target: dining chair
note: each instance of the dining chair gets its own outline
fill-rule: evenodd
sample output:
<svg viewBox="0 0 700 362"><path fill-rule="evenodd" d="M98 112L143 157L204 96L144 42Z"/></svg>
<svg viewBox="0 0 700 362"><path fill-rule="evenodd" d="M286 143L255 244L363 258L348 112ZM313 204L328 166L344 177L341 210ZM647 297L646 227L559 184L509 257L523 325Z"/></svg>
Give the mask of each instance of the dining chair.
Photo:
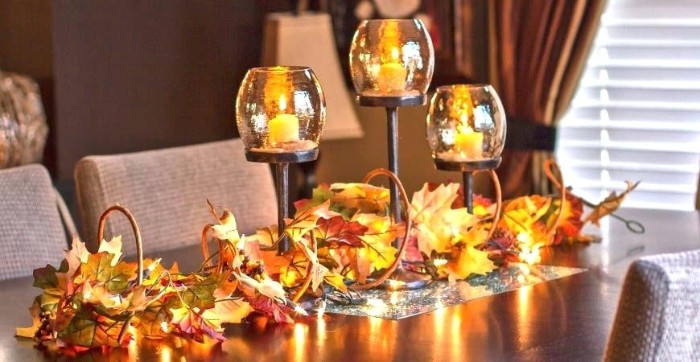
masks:
<svg viewBox="0 0 700 362"><path fill-rule="evenodd" d="M83 235L89 250L95 250L98 244L97 237L99 217L110 206L117 203L131 211L138 223L143 240L144 253L147 254L199 243L202 228L207 224L215 221L208 208L207 198L213 205L231 210L237 218L239 231L247 234L255 232L256 228L276 224L276 193L271 173L267 164L248 162L244 156L244 145L240 139L123 154L85 157L78 162L75 169L76 191L83 228ZM135 249L131 227L125 217L114 215L109 217L105 225L105 238L119 235L123 236L123 248L126 255L135 255Z"/></svg>
<svg viewBox="0 0 700 362"><path fill-rule="evenodd" d="M700 276L700 250L685 252L644 257L632 263L626 275L617 311L605 356L606 361L700 361Z"/></svg>
<svg viewBox="0 0 700 362"><path fill-rule="evenodd" d="M50 176L43 166L36 164L0 170L0 280L4 280L31 275L33 270L48 264L57 265L63 257L63 251L69 247L67 236L77 236L73 221L59 193L53 188Z"/></svg>

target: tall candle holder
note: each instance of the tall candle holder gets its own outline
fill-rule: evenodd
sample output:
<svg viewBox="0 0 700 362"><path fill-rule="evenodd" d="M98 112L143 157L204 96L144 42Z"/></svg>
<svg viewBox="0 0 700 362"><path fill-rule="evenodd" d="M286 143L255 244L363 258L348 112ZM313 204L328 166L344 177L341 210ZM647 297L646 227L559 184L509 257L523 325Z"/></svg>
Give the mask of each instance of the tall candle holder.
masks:
<svg viewBox="0 0 700 362"><path fill-rule="evenodd" d="M489 172L496 188L497 202L501 204L500 186L494 170L498 167L501 161L501 154L505 143L506 129L505 113L497 92L489 85L449 85L438 87L431 100L427 120L427 135L436 168L441 170L462 172L462 178L465 204L469 213L473 213L473 174L482 171Z"/></svg>
<svg viewBox="0 0 700 362"><path fill-rule="evenodd" d="M289 215L288 195L289 189L288 182L289 164L313 161L318 158L318 148L326 117L326 106L323 91L314 73L309 67L289 66L252 68L247 72L238 92L236 103L236 117L238 130L246 148L246 160L253 162L261 162L275 165L278 203L278 231L279 235L278 254L283 254L290 249L288 236L284 235L285 220Z"/></svg>
<svg viewBox="0 0 700 362"><path fill-rule="evenodd" d="M361 106L386 108L387 121L388 168L394 175L399 176L398 143L398 107L425 105L427 98L426 93L433 75L434 63L434 51L431 39L422 21L416 19L412 20L382 19L362 21L354 35L350 51L350 68L354 86L358 95L357 100ZM399 266L392 279L402 282L401 287L418 287L426 283L418 276L409 274ZM390 179L390 196L393 217L395 222L402 222L398 185ZM392 287L396 289L396 281ZM397 239L397 244L403 242Z"/></svg>

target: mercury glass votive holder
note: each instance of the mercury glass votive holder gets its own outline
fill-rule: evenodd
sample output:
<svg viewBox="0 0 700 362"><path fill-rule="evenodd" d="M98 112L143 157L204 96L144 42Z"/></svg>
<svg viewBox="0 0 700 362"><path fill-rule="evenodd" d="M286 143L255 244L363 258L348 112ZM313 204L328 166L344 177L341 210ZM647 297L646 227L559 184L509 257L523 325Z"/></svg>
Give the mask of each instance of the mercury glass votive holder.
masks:
<svg viewBox="0 0 700 362"><path fill-rule="evenodd" d="M394 97L417 96L425 94L432 79L434 67L434 48L429 34L422 21L415 19L406 20L388 19L363 21L356 30L352 42L350 52L350 69L355 89L358 95L365 97Z"/></svg>
<svg viewBox="0 0 700 362"><path fill-rule="evenodd" d="M438 169L447 164L461 164L472 165L476 169L492 169L498 167L505 142L506 132L506 115L499 97L491 85L448 85L439 87L431 99L427 119L427 136L432 155ZM463 168L451 168L457 170L468 171Z"/></svg>
<svg viewBox="0 0 700 362"><path fill-rule="evenodd" d="M322 89L314 73L309 67L295 66L276 66L270 67L251 68L246 74L238 92L236 103L236 118L238 130L246 148L247 154L284 153L296 153L317 149L322 133L326 116L326 104Z"/></svg>

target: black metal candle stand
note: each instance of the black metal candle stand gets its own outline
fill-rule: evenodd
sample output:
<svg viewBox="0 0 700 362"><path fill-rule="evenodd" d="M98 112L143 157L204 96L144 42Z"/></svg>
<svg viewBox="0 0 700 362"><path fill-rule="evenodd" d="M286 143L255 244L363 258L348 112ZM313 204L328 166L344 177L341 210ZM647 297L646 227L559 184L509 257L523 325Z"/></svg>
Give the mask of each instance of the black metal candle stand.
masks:
<svg viewBox="0 0 700 362"><path fill-rule="evenodd" d="M473 175L478 172L497 169L501 162L501 156L495 158L475 161L447 161L439 159L434 159L435 167L440 170L447 171L458 171L462 173L462 179L464 195L464 202L468 212L473 215Z"/></svg>
<svg viewBox="0 0 700 362"><path fill-rule="evenodd" d="M382 107L386 109L387 115L387 137L389 170L397 176L399 175L398 144L398 107L419 106L426 104L427 99L426 95L395 96L357 96L358 105L370 107ZM399 284L388 281L384 287L391 289L416 289L425 286L431 279L424 275L407 271L400 266L392 275L390 279L403 282ZM392 181L390 185L390 200L394 222L398 223L402 221L401 210L401 203L399 199L399 193L398 186ZM396 247L399 248L399 238L396 242Z"/></svg>
<svg viewBox="0 0 700 362"><path fill-rule="evenodd" d="M266 163L275 165L276 176L275 180L277 195L278 217L278 234L281 238L278 245L278 254L281 255L290 250L289 238L284 233L285 226L284 219L289 216L289 163L302 163L316 160L318 157L318 148L314 148L308 150L273 152L269 152L250 150L246 150L245 154L248 161Z"/></svg>

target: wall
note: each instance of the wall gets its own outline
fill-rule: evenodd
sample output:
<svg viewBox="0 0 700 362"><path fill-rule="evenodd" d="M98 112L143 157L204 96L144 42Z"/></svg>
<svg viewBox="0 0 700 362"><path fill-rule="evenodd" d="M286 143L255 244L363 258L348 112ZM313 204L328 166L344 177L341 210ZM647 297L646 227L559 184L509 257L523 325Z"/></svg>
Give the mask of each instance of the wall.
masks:
<svg viewBox="0 0 700 362"><path fill-rule="evenodd" d="M268 11L284 9L286 1L243 1L215 0L204 2L184 0L156 1L122 0L53 0L55 54L54 61L58 127L56 131L58 154L58 177L71 178L75 162L86 154L108 154L197 143L235 137L234 98L245 71L259 62L264 14Z"/></svg>
<svg viewBox="0 0 700 362"><path fill-rule="evenodd" d="M387 168L388 164L386 132L386 113L383 108L365 107L357 107L358 115L365 134L365 138L339 141L331 141L322 143L318 172L318 182L360 182L366 173L372 169L380 167ZM425 122L427 107L407 107L399 109L399 174L410 199L413 193L421 188L425 182L434 182L439 183L447 181L460 182L461 174L457 172L438 171L434 168L429 147L426 139ZM490 188L485 175L479 174L475 182L475 190L480 193L489 192ZM377 180L375 184L388 186L388 181Z"/></svg>
<svg viewBox="0 0 700 362"><path fill-rule="evenodd" d="M39 85L49 127L53 130L54 126L53 73L52 21L50 0L0 0L0 70L26 75L36 80ZM45 154L44 161L50 171L55 171L55 140L54 133L50 131Z"/></svg>

